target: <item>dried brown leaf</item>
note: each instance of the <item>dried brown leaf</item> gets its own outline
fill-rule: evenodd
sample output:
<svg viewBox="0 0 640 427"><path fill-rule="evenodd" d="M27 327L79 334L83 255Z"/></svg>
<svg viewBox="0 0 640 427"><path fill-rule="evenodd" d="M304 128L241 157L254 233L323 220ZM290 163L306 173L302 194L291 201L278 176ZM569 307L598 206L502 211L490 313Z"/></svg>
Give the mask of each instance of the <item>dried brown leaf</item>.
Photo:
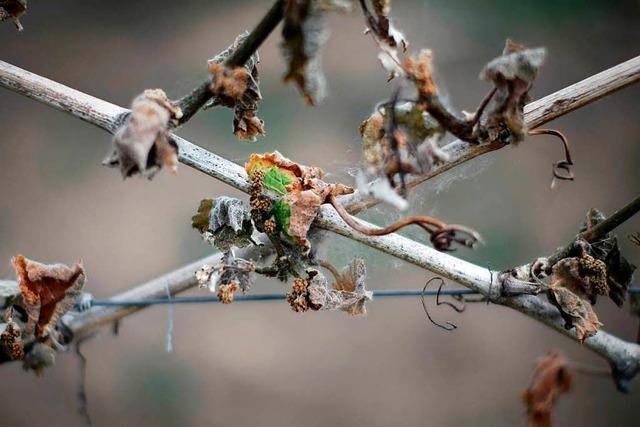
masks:
<svg viewBox="0 0 640 427"><path fill-rule="evenodd" d="M112 152L102 163L111 167L119 167L124 178L137 174L150 178L163 166L169 168L171 173L176 173L178 160L178 147L168 138L170 121L182 117L181 109L172 105L164 91L160 89L149 89L134 99L131 110L131 114L126 123L117 130L114 136Z"/></svg>
<svg viewBox="0 0 640 427"><path fill-rule="evenodd" d="M497 138L498 133L505 127L510 131L513 143L523 140L526 132L523 109L528 97L528 92L535 77L546 56L545 48L528 49L511 41L507 40L502 56L496 58L487 64L480 74L481 79L493 82L496 88L496 92L485 111L486 117L481 121L489 132L489 138Z"/></svg>
<svg viewBox="0 0 640 427"><path fill-rule="evenodd" d="M350 264L343 272L340 280L333 284L333 288L329 288L326 278L315 269L311 269L307 271L308 277L308 289L307 287L308 298L314 309L319 310L335 311L338 310L346 312L352 315L362 315L366 314L366 310L365 303L372 299L372 293L366 290L365 284L366 272L366 267L362 258L354 258Z"/></svg>
<svg viewBox="0 0 640 427"><path fill-rule="evenodd" d="M552 415L555 404L560 394L568 392L571 388L572 376L565 358L558 353L553 352L538 361L534 369L531 385L522 394L522 398L526 406L530 427L552 427Z"/></svg>
<svg viewBox="0 0 640 427"><path fill-rule="evenodd" d="M568 329L575 327L577 340L582 342L586 339L596 334L599 329L603 324L599 320L590 303L585 299L581 298L568 289L561 286L556 286L552 283L549 289L548 294L549 301L559 309L562 316L565 321L565 327Z"/></svg>
<svg viewBox="0 0 640 427"><path fill-rule="evenodd" d="M20 287L28 317L28 322L24 330L24 335L29 336L35 331L36 338L44 338L53 328L61 316L74 306L75 300L79 295L86 279L86 274L81 262L78 263L72 268L62 264L45 265L28 259L21 255L12 258L12 263L15 269L18 283Z"/></svg>
<svg viewBox="0 0 640 427"><path fill-rule="evenodd" d="M337 0L287 0L286 5L284 23L282 32L283 40L281 47L284 56L288 64L288 69L283 79L285 83L292 82L296 84L301 92L307 104L312 105L321 102L326 95L326 82L321 67L321 51L328 38L328 31L326 27L326 13L331 10L344 11L346 2Z"/></svg>
<svg viewBox="0 0 640 427"><path fill-rule="evenodd" d="M206 104L205 108L220 104L234 109L233 131L238 139L254 142L258 136L267 136L264 127L264 121L257 116L258 105L262 97L260 91L258 65L260 61L258 53L256 51L243 66L230 69L226 67L224 63L237 49L248 36L249 32L244 32L237 37L232 45L208 62L210 71L212 75L212 82L211 89L215 96L210 102Z"/></svg>
<svg viewBox="0 0 640 427"><path fill-rule="evenodd" d="M19 18L27 13L27 0L0 0L0 21L11 19L18 30L18 31L22 31L23 27L19 19Z"/></svg>

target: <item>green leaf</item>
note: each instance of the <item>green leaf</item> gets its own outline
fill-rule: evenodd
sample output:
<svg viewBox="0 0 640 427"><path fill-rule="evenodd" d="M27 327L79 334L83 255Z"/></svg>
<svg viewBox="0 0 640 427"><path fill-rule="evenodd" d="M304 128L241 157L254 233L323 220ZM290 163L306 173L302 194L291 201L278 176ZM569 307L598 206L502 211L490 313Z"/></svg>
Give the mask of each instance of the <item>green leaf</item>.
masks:
<svg viewBox="0 0 640 427"><path fill-rule="evenodd" d="M290 175L282 171L278 167L273 166L265 170L263 181L264 186L269 189L276 192L281 195L287 194L286 186L292 184L293 180Z"/></svg>
<svg viewBox="0 0 640 427"><path fill-rule="evenodd" d="M273 209L273 213L274 217L279 230L288 236L289 224L290 224L291 208L286 202L284 198L280 198L275 204Z"/></svg>

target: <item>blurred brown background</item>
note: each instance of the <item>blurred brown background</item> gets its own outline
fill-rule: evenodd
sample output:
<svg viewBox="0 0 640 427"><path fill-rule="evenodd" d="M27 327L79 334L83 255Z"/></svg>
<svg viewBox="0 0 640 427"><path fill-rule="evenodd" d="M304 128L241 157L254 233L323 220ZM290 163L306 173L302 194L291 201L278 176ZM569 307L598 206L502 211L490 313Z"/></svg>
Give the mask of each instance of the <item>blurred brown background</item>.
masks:
<svg viewBox="0 0 640 427"><path fill-rule="evenodd" d="M83 347L88 360L89 411L97 425L397 425L472 426L525 425L524 410L518 394L528 385L534 360L552 348L562 350L573 360L602 366L602 360L540 324L508 309L478 304L461 314L433 308L434 317L458 323L459 329L449 334L429 324L417 298L373 300L366 318L350 318L340 313L293 314L284 303L182 306L175 309L174 353L165 353L166 307L150 308L124 320L117 338L106 329ZM98 298L108 297L211 252L190 227L189 219L202 197L239 193L182 165L176 178L163 173L150 182L136 178L123 183L118 172L99 166L111 139L105 132L6 90L0 90L0 276L13 278L10 257L19 252L37 260L71 262L82 256L89 275L88 289ZM640 91L634 86L552 123L571 138L577 181L549 190L551 163L562 156L556 140L537 137L454 171L413 193L414 210L473 227L482 233L487 243L476 251L459 251L458 256L495 268L506 268L550 252L571 237L586 211L593 206L610 212L638 193L640 185ZM0 59L126 107L145 88L163 87L172 98L181 96L206 76L206 60L227 46L238 33L253 26L271 3L266 1L152 1L121 2L79 1L32 2L21 34L9 23L0 24ZM636 1L556 1L396 0L395 19L415 48L433 48L441 88L445 88L454 107L472 111L489 87L476 79L482 65L500 53L506 36L528 45L548 47L548 59L531 93L535 99L640 54L640 3ZM277 149L293 159L322 166L340 180L353 182L347 172L359 163L358 126L377 102L391 94L371 39L362 35L363 19L356 14L331 17L332 34L323 59L331 96L319 107L307 108L294 88L281 85L284 64L278 50L279 33L274 34L260 51L263 100L260 111L270 135L255 145L236 141L231 132L232 111L219 109L201 113L179 132L184 138L241 163L250 153ZM80 425L76 410L77 359L64 353L42 379L22 371L18 364L0 367L2 426ZM618 394L608 379L578 376L573 393L561 399L557 413L558 425L637 425L640 382L631 396ZM333 235L321 250L342 266L356 253L369 262L369 288L421 287L430 274ZM607 330L633 340L638 320L604 300L596 308ZM640 263L640 251L624 237L640 228L637 217L620 228L622 248L636 264ZM379 223L390 221L397 214L375 208L363 216ZM254 291L284 290L283 284L259 282Z"/></svg>

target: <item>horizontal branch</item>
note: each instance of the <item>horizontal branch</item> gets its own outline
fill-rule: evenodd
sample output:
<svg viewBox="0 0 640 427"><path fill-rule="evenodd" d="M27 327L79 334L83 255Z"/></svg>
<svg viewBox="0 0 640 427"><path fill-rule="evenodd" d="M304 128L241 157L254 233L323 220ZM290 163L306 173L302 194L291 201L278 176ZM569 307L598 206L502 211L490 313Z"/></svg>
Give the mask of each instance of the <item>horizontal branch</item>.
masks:
<svg viewBox="0 0 640 427"><path fill-rule="evenodd" d="M503 297L500 292L501 284L498 279L498 273L454 257L398 235L371 237L356 232L345 224L333 209L324 205L314 225L357 241L426 269L481 293L496 303L506 305L538 320L558 331L575 339L575 330L566 330L557 310L547 302L533 296ZM66 87L4 62L0 61L0 85L72 114L111 132L125 110L121 108ZM248 188L247 175L242 167L203 149L177 136L172 137L179 147L179 161L246 192ZM584 345L609 360L616 369L635 374L640 368L640 346L622 340L600 330L596 335L587 339ZM191 286L194 280L187 278L188 273L194 271L195 264L191 264L174 277L178 288ZM85 327L80 319L72 328L84 333L104 323L87 317L86 322L92 321L94 326ZM147 292L166 292L164 281L146 283ZM635 68L640 68L640 58L634 58ZM109 318L112 322L116 316L105 315L101 318ZM130 307L113 310L135 310ZM613 91L613 86L609 85L609 92ZM366 226L375 227L362 221ZM123 316L126 311L119 311Z"/></svg>

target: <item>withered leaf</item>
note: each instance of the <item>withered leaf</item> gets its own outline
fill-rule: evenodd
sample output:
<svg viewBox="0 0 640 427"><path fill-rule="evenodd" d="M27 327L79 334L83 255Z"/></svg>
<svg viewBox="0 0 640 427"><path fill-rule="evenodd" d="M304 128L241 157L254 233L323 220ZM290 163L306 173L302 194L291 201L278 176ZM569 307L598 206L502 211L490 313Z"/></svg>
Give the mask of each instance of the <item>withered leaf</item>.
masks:
<svg viewBox="0 0 640 427"><path fill-rule="evenodd" d="M258 135L265 136L264 121L257 116L258 104L262 97L260 91L258 65L260 61L258 52L254 53L243 66L230 69L225 66L224 62L240 45L250 33L244 32L237 37L232 45L209 61L209 69L212 75L212 82L211 89L214 94L214 98L206 104L205 108L220 104L234 109L233 132L239 139L249 141L256 141Z"/></svg>
<svg viewBox="0 0 640 427"><path fill-rule="evenodd" d="M170 122L182 116L181 109L171 104L165 92L160 89L148 89L142 94L135 98L132 104L131 113L125 124L118 129L114 135L112 152L102 163L110 167L119 167L124 178L137 174L150 178L163 166L168 167L171 173L177 173L178 147L168 138Z"/></svg>
<svg viewBox="0 0 640 427"><path fill-rule="evenodd" d="M234 294L239 290L245 292L249 290L253 283L253 277L252 273L256 270L254 264L249 261L240 258L236 258L229 254L223 258L221 263L214 265L204 265L195 273L196 279L200 287L207 287L211 292L215 292L221 302L228 304L232 302Z"/></svg>
<svg viewBox="0 0 640 427"><path fill-rule="evenodd" d="M480 74L481 79L493 82L496 88L495 94L485 112L486 117L481 121L488 129L490 138L495 138L504 125L510 132L514 143L522 140L526 133L523 109L527 100L528 92L535 77L546 56L545 48L527 49L508 40L502 55L487 64Z"/></svg>
<svg viewBox="0 0 640 427"><path fill-rule="evenodd" d="M353 315L362 315L366 314L366 310L365 303L372 299L372 293L365 288L366 270L364 262L361 258L354 258L341 274L341 279L335 283L332 288L329 288L326 278L317 270L311 269L307 271L308 277L308 284L307 291L309 301L315 309L331 311L341 310Z"/></svg>
<svg viewBox="0 0 640 427"><path fill-rule="evenodd" d="M86 279L85 271L81 263L78 263L72 268L62 264L45 265L28 259L21 255L12 258L12 263L16 272L17 280L21 290L28 318L28 322L24 330L24 335L29 336L35 331L36 338L44 338L53 328L61 316L73 307L76 298L80 293Z"/></svg>
<svg viewBox="0 0 640 427"><path fill-rule="evenodd" d="M531 385L522 394L522 399L527 408L527 412L530 427L552 427L552 415L555 404L560 394L568 392L571 388L572 376L565 358L559 353L551 352L536 363L533 374Z"/></svg>
<svg viewBox="0 0 640 427"><path fill-rule="evenodd" d="M298 86L307 104L312 105L321 102L326 94L326 82L321 67L321 51L328 38L328 31L326 27L326 12L332 10L345 11L345 2L337 0L288 0L286 4L284 24L282 32L283 40L281 47L284 56L288 64L288 69L283 79L285 83L292 82Z"/></svg>
<svg viewBox="0 0 640 427"><path fill-rule="evenodd" d="M0 0L0 21L11 19L18 30L18 31L22 31L23 27L19 19L22 16L26 14L27 10L27 0Z"/></svg>
<svg viewBox="0 0 640 427"><path fill-rule="evenodd" d="M245 247L252 243L251 236L253 232L253 228L250 212L241 200L224 196L214 199L205 199L201 201L198 211L192 218L192 226L200 232L205 240L225 253L230 251L234 247Z"/></svg>
<svg viewBox="0 0 640 427"><path fill-rule="evenodd" d="M581 342L597 333L602 324L593 310L590 303L585 299L581 298L569 290L561 286L554 286L552 283L547 294L549 301L559 309L562 316L565 321L565 326L568 330L572 327L576 327L576 337Z"/></svg>

